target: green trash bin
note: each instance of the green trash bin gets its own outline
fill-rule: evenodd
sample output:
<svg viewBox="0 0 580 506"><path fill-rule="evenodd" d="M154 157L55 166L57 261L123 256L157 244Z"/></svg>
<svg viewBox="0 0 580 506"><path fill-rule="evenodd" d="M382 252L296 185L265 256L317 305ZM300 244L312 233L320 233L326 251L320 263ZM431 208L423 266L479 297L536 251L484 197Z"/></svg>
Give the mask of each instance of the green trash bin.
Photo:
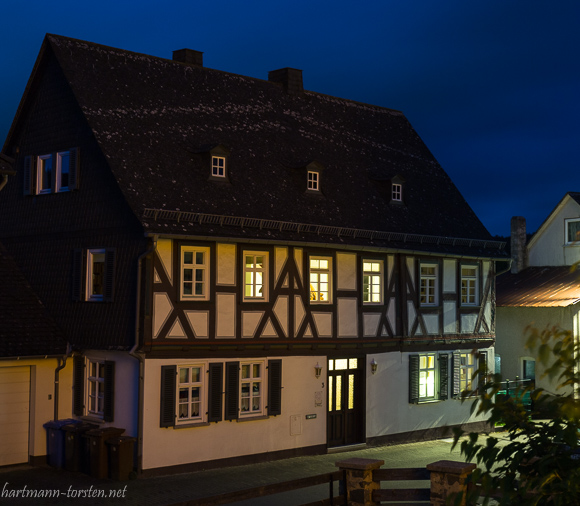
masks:
<svg viewBox="0 0 580 506"><path fill-rule="evenodd" d="M134 470L134 446L137 438L127 436L120 436L108 439L106 442L108 449L109 478L118 481L125 481L129 479L131 474Z"/></svg>
<svg viewBox="0 0 580 506"><path fill-rule="evenodd" d="M89 457L89 475L95 478L104 479L108 477L108 461L106 440L115 437L122 435L125 429L113 427L106 427L89 430L82 436L87 440Z"/></svg>
<svg viewBox="0 0 580 506"><path fill-rule="evenodd" d="M88 474L89 470L88 451L87 439L82 437L88 431L98 428L98 425L86 422L83 422L74 424L66 425L61 429L64 431L64 468L69 471L82 472Z"/></svg>

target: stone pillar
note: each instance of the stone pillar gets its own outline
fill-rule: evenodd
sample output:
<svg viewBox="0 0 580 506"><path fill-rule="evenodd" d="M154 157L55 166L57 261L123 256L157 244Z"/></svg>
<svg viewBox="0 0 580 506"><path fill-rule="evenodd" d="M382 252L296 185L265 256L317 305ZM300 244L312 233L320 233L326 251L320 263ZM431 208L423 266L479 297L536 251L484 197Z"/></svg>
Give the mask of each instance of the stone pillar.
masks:
<svg viewBox="0 0 580 506"><path fill-rule="evenodd" d="M384 460L378 460L359 458L352 458L345 460L336 462L336 466L342 471L346 471L346 483L347 505L352 506L372 506L380 504L372 500L372 491L380 489L380 483L373 480L373 470L380 468L384 464Z"/></svg>
<svg viewBox="0 0 580 506"><path fill-rule="evenodd" d="M466 494L467 488L466 479L476 467L476 465L467 463L442 460L426 466L427 470L431 472L431 505L438 506L446 505L449 497L458 493L463 493L463 500L459 503L453 503L463 506L466 504Z"/></svg>

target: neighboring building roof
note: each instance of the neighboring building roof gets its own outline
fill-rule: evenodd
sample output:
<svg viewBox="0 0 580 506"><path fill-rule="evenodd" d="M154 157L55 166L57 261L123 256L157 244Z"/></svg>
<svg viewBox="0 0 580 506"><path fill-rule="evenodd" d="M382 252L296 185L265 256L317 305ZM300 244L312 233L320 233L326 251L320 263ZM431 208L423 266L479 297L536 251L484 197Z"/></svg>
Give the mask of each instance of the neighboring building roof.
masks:
<svg viewBox="0 0 580 506"><path fill-rule="evenodd" d="M529 267L516 274L505 273L497 277L496 284L496 306L501 307L565 307L577 303L580 299L580 271L572 271L569 266L561 266L557 267Z"/></svg>
<svg viewBox="0 0 580 506"><path fill-rule="evenodd" d="M0 358L9 358L33 356L48 356L62 355L66 353L66 342L64 336L55 323L20 271L12 258L8 254L4 247L0 243Z"/></svg>
<svg viewBox="0 0 580 506"><path fill-rule="evenodd" d="M366 245L488 257L503 257L502 244L494 240L401 112L307 91L290 91L276 83L48 34L40 54L54 55L126 199L147 233L161 234L222 236L279 241L302 241L348 245ZM218 144L229 151L227 182L212 181L202 154ZM316 161L321 168L321 193L306 192L306 167ZM390 203L390 182L398 177L403 182L404 205Z"/></svg>
<svg viewBox="0 0 580 506"><path fill-rule="evenodd" d="M8 157L2 153L0 153L0 175L14 175L15 173L13 166L14 160Z"/></svg>
<svg viewBox="0 0 580 506"><path fill-rule="evenodd" d="M573 200L580 205L580 192L567 192L554 208L548 215L542 223L537 230L529 240L527 245L528 249L531 248L541 235L544 230L555 217L568 200L569 199Z"/></svg>

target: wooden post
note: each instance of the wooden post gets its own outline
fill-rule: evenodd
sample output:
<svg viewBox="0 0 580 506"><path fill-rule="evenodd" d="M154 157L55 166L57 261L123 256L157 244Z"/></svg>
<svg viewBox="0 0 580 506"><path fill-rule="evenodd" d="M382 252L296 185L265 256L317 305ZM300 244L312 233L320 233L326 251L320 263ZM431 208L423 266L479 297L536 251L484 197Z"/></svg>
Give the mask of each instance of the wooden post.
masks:
<svg viewBox="0 0 580 506"><path fill-rule="evenodd" d="M346 459L335 463L341 470L346 472L346 483L347 505L352 506L374 506L380 504L372 500L372 491L380 489L380 483L373 480L373 470L380 468L384 464L384 460L378 460L359 458Z"/></svg>
<svg viewBox="0 0 580 506"><path fill-rule="evenodd" d="M476 465L467 463L442 460L425 466L431 474L431 505L440 506L447 504L447 498L458 493L463 493L463 499L459 504L462 506L466 505L466 496L467 488L466 479L476 467Z"/></svg>

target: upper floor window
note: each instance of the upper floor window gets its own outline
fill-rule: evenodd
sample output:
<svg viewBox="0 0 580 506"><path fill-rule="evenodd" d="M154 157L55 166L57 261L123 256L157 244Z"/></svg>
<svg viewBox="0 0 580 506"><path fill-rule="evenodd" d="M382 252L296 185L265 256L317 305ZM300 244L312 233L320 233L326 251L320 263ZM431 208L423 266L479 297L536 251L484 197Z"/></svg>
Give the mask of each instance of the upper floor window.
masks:
<svg viewBox="0 0 580 506"><path fill-rule="evenodd" d="M461 268L461 305L477 305L478 301L478 270L477 266L467 266L463 265Z"/></svg>
<svg viewBox="0 0 580 506"><path fill-rule="evenodd" d="M309 275L310 277L310 301L317 303L331 303L331 258L323 257L311 257L309 265L310 269Z"/></svg>
<svg viewBox="0 0 580 506"><path fill-rule="evenodd" d="M190 299L209 300L209 247L197 247L183 246L181 249L181 299Z"/></svg>
<svg viewBox="0 0 580 506"><path fill-rule="evenodd" d="M421 264L420 269L420 290L419 297L421 306L437 305L438 299L437 300L438 280L438 264Z"/></svg>
<svg viewBox="0 0 580 506"><path fill-rule="evenodd" d="M72 291L74 300L94 301L98 302L103 301L113 301L115 264L115 250L110 248L100 248L98 249L79 249L75 250L73 258L73 274L72 278L73 284Z"/></svg>
<svg viewBox="0 0 580 506"><path fill-rule="evenodd" d="M37 158L37 194L50 193L52 190L52 155L42 155Z"/></svg>
<svg viewBox="0 0 580 506"><path fill-rule="evenodd" d="M402 200L402 184L392 184L392 197L391 197L393 201L401 202Z"/></svg>
<svg viewBox="0 0 580 506"><path fill-rule="evenodd" d="M244 300L267 300L268 272L268 252L257 252L245 251L243 255L244 259L243 273L244 285Z"/></svg>
<svg viewBox="0 0 580 506"><path fill-rule="evenodd" d="M24 161L23 178L23 187L25 195L45 194L56 192L63 192L76 189L78 184L78 172L79 148L73 148L69 150L57 152L53 154L45 154L37 156L27 156Z"/></svg>
<svg viewBox="0 0 580 506"><path fill-rule="evenodd" d="M310 191L319 191L319 180L320 176L319 172L313 171L308 171L307 185L307 189Z"/></svg>
<svg viewBox="0 0 580 506"><path fill-rule="evenodd" d="M211 160L212 166L212 176L215 177L226 178L226 158L221 156L212 156Z"/></svg>
<svg viewBox="0 0 580 506"><path fill-rule="evenodd" d="M70 161L70 153L71 152L67 151L56 153L56 186L55 191L60 192L69 190L69 183Z"/></svg>
<svg viewBox="0 0 580 506"><path fill-rule="evenodd" d="M383 262L379 260L363 260L363 303L370 304L381 304L383 301Z"/></svg>
<svg viewBox="0 0 580 506"><path fill-rule="evenodd" d="M106 249L93 249L88 250L87 263L87 269L86 300L103 300L104 292L105 257Z"/></svg>
<svg viewBox="0 0 580 506"><path fill-rule="evenodd" d="M573 219L565 219L566 227L566 244L571 244L580 242L580 218L575 218Z"/></svg>

